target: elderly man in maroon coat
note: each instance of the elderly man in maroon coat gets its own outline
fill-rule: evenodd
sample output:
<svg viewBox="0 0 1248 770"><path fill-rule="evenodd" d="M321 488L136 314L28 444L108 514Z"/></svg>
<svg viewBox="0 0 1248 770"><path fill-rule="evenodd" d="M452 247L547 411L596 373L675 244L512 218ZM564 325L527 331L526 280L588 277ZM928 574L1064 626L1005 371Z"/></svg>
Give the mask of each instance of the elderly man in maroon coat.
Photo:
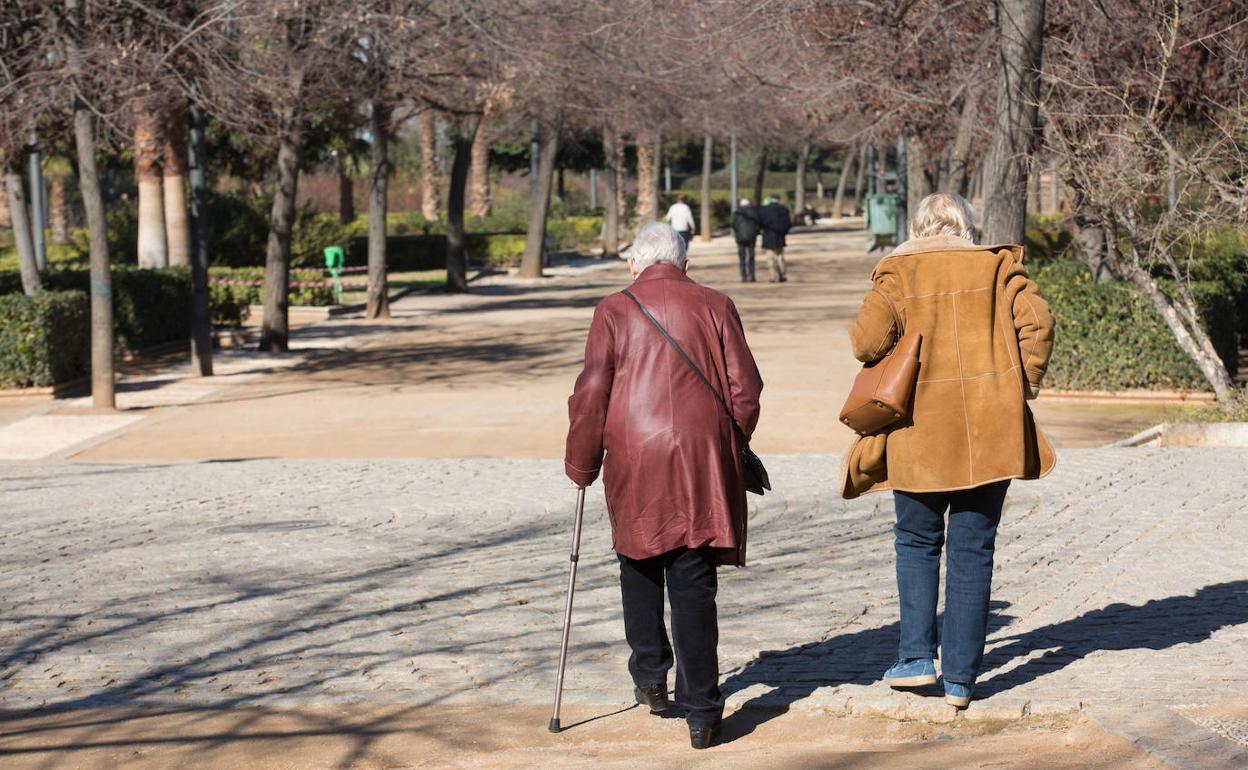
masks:
<svg viewBox="0 0 1248 770"><path fill-rule="evenodd" d="M685 709L695 749L712 744L724 709L718 682L716 593L718 564L742 565L745 559L747 506L739 450L752 434L759 416L759 397L763 385L733 302L723 293L701 286L686 276L685 243L669 225L654 222L642 228L632 244L629 263L634 279L629 292L609 295L596 308L586 346L584 367L569 401L570 424L564 469L577 487L589 486L602 471L615 551L619 557L625 631L632 653L629 663L637 701L657 713L667 708L667 674L674 662L664 620L664 583L670 600L676 664L676 702ZM713 393L644 313L652 314L713 386Z"/></svg>

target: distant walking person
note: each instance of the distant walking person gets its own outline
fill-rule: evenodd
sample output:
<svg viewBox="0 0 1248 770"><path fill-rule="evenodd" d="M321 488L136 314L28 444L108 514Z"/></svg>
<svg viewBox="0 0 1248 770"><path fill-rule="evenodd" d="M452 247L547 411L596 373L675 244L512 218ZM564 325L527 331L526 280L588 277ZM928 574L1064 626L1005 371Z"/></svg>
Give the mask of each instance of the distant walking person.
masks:
<svg viewBox="0 0 1248 770"><path fill-rule="evenodd" d="M731 226L737 246L739 262L740 278L742 282L755 282L755 249L757 237L761 228L757 210L753 208L749 199L741 199L737 210L732 213Z"/></svg>
<svg viewBox="0 0 1248 770"><path fill-rule="evenodd" d="M1016 245L979 246L972 242L974 211L961 196L941 193L922 199L910 224L910 238L878 263L849 338L856 358L867 363L885 356L901 332L921 334L921 362L910 415L883 433L857 438L842 468L842 494L849 499L866 492L892 488L896 507L895 546L900 613L899 660L883 676L894 688L936 684L937 618L941 552L947 543L945 607L939 641L945 699L959 709L968 706L982 661L990 602L995 539L1010 479L1037 479L1052 470L1056 455L1025 402L1037 394L1053 348L1055 322L1022 262L1023 249Z"/></svg>
<svg viewBox="0 0 1248 770"><path fill-rule="evenodd" d="M686 276L685 242L665 223L649 223L635 237L628 262L635 280L627 294L615 293L599 302L589 331L583 368L569 402L570 423L564 471L577 487L589 487L602 471L614 545L619 560L625 634L632 653L628 663L636 700L656 714L668 708L667 674L673 665L673 653L664 622L664 583L670 603L676 670L675 701L685 709L693 748L707 748L714 740L725 706L718 683L717 565L743 565L746 545L746 490L739 459L740 442L751 437L757 421L762 383L735 307L726 295L699 285ZM646 315L645 310L663 325L718 393L711 391Z"/></svg>
<svg viewBox="0 0 1248 770"><path fill-rule="evenodd" d="M774 197L767 197L758 214L762 230L762 245L768 259L772 275L771 282L785 282L787 278L785 259L786 236L791 227L790 211Z"/></svg>
<svg viewBox="0 0 1248 770"><path fill-rule="evenodd" d="M678 194L675 201L669 208L664 218L670 225L682 238L687 249L696 231L696 226L692 211L684 194Z"/></svg>

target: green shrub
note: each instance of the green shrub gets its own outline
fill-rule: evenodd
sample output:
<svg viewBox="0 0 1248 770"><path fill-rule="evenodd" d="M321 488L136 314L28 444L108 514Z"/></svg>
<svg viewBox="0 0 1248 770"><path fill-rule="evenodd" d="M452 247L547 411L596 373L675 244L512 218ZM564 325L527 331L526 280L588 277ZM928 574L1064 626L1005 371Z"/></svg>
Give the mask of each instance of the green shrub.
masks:
<svg viewBox="0 0 1248 770"><path fill-rule="evenodd" d="M570 216L562 219L552 219L547 224L547 235L555 240L558 250L572 250L590 248L599 242L603 225L603 218L599 216Z"/></svg>
<svg viewBox="0 0 1248 770"><path fill-rule="evenodd" d="M82 291L44 291L33 297L17 294L0 295L0 385L8 387L46 387L75 378L87 371L89 359L90 322L88 296Z"/></svg>
<svg viewBox="0 0 1248 770"><path fill-rule="evenodd" d="M1046 379L1046 387L1083 390L1142 388L1207 389L1207 384L1196 365L1183 352L1149 301L1131 284L1120 281L1097 283L1083 263L1062 259L1039 268L1033 274L1056 319L1056 346ZM1235 314L1226 312L1227 294L1217 292L1215 286L1195 286L1209 334L1224 345L1228 334L1234 336ZM1234 374L1233 357L1227 365Z"/></svg>
<svg viewBox="0 0 1248 770"><path fill-rule="evenodd" d="M263 304L264 267L249 267L235 268L213 267L210 271L210 292L214 322L222 325L237 326L249 317L249 306ZM296 306L331 306L336 304L332 285L302 286L298 284L328 284L331 280L322 270L306 268L290 270L289 304ZM359 280L360 276L344 276L343 280ZM221 284L223 280L233 280L241 283Z"/></svg>

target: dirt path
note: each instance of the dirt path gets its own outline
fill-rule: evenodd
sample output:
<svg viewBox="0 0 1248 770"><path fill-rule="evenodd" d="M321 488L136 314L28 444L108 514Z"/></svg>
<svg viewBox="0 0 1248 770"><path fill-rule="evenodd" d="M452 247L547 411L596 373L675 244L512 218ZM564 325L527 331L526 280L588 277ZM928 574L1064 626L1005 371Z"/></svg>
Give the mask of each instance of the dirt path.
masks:
<svg viewBox="0 0 1248 770"><path fill-rule="evenodd" d="M144 770L296 770L410 768L617 768L624 770L687 768L794 770L801 768L920 770L939 768L1157 770L1165 766L1087 723L1035 719L1009 725L975 722L943 725L862 718L834 718L812 712L775 720L770 712L738 712L726 718L723 744L701 752L690 750L683 720L654 718L636 708L609 715L587 706L565 712L565 725L600 716L557 735L546 732L547 710L517 706L394 708L325 706L286 710L266 709L138 711L129 709L87 710L33 718L10 714L0 728L0 761L7 770L111 769Z"/></svg>
<svg viewBox="0 0 1248 770"><path fill-rule="evenodd" d="M629 278L624 262L583 266L541 281L486 280L465 296L434 294L407 297L395 304L391 321L335 320L319 326L352 337L349 347L318 351L307 365L268 373L251 384L196 402L149 409L148 418L121 435L78 455L79 460L192 460L270 457L293 458L496 456L555 457L562 455L568 395L579 368L584 337L594 305L604 295L627 285ZM851 436L836 418L857 365L849 351L845 332L877 257L864 255L861 232L824 230L793 235L789 252L792 280L784 284L738 282L734 249L727 239L692 246L690 274L699 281L728 292L737 303L766 383L762 419L754 445L759 452L836 452L846 447ZM1041 400L1037 410L1060 446L1102 445L1158 421L1159 407L1053 404Z"/></svg>

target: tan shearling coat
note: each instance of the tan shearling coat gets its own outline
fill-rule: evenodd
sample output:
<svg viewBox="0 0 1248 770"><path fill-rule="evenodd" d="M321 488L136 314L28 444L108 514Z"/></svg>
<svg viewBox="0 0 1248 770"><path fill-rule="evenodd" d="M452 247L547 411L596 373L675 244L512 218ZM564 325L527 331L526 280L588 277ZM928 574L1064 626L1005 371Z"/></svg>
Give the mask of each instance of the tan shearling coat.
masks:
<svg viewBox="0 0 1248 770"><path fill-rule="evenodd" d="M1055 325L1045 302L1023 265L1020 245L980 246L953 236L935 236L908 240L879 262L872 276L874 287L893 300L905 330L921 332L920 367L910 416L881 434L857 438L842 463L841 492L848 500L867 492L891 489L912 492L947 491L970 488L1005 479L1034 479L1046 475L1056 463L1053 448L1036 424L1026 400L1039 388L1052 351ZM854 354L863 363L879 359L892 347L898 331L885 300L874 290L868 292L849 334Z"/></svg>

